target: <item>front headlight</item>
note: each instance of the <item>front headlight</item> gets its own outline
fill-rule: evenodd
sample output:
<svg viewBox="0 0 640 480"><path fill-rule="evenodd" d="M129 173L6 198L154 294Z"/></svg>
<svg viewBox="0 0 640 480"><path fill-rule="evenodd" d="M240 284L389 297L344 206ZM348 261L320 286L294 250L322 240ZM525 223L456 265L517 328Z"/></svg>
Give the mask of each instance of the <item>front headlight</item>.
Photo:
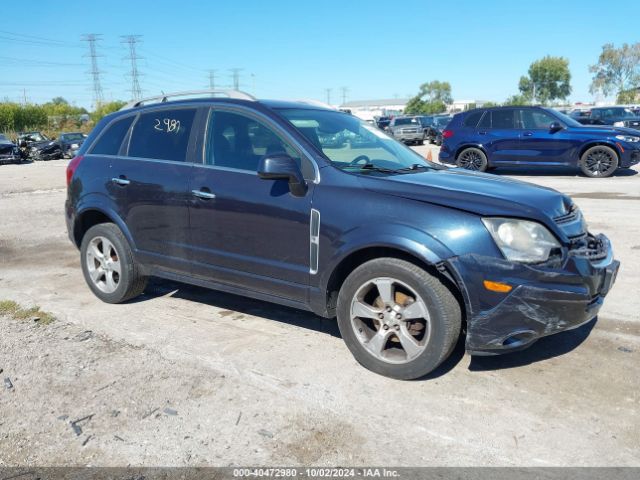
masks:
<svg viewBox="0 0 640 480"><path fill-rule="evenodd" d="M615 127L624 127L624 122L622 121L616 121L618 122L614 122L613 125Z"/></svg>
<svg viewBox="0 0 640 480"><path fill-rule="evenodd" d="M509 218L495 218L483 218L482 220L499 248L507 260L526 263L539 263L547 260L552 250L560 247L559 243L546 227L536 222Z"/></svg>
<svg viewBox="0 0 640 480"><path fill-rule="evenodd" d="M638 136L624 135L616 135L615 138L622 141L629 142L638 142L640 141L640 137Z"/></svg>

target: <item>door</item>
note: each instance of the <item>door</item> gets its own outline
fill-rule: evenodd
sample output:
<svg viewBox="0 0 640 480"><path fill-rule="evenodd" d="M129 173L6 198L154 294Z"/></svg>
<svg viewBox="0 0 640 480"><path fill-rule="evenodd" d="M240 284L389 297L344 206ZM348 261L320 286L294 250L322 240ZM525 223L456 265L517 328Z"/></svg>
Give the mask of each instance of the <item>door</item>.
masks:
<svg viewBox="0 0 640 480"><path fill-rule="evenodd" d="M188 187L192 168L192 129L196 112L196 108L162 108L140 114L132 127L127 156L121 158L114 173L114 184L127 192L126 223L136 244L137 254L142 262L172 272L185 273L189 271L187 242L189 231L189 213L188 209L190 198Z"/></svg>
<svg viewBox="0 0 640 480"><path fill-rule="evenodd" d="M305 178L314 179L314 167L276 126L266 119L245 111L229 108L212 109L209 115L205 144L204 163L194 167L190 188L192 195L190 205L191 244L194 274L204 278L298 301L306 301L310 267L310 217L314 182L308 181L309 188L305 196L297 197L290 193L287 180L261 180L257 174L258 161L266 154L284 152L297 159Z"/></svg>
<svg viewBox="0 0 640 480"><path fill-rule="evenodd" d="M573 153L577 145L577 141L571 138L571 134L567 133L564 129L553 131L549 127L554 122L559 123L558 119L543 110L531 108L518 109L517 120L520 125L520 151L521 163L535 165L572 165Z"/></svg>
<svg viewBox="0 0 640 480"><path fill-rule="evenodd" d="M518 163L519 159L519 133L516 128L515 117L515 109L505 108L489 110L483 117L477 127L477 133L478 137L488 153L490 164Z"/></svg>

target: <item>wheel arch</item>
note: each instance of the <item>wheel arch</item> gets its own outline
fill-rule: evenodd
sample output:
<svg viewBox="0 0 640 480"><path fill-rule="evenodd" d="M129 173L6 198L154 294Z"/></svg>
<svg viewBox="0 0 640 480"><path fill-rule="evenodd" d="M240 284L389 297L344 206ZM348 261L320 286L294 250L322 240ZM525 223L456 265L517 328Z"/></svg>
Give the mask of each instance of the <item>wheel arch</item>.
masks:
<svg viewBox="0 0 640 480"><path fill-rule="evenodd" d="M619 163L621 160L621 153L618 147L615 142L611 142L603 140L593 140L595 141L590 141L581 146L578 153L578 161L581 161L583 154L590 148L597 146L605 146L613 149L617 156Z"/></svg>
<svg viewBox="0 0 640 480"><path fill-rule="evenodd" d="M135 250L133 241L129 231L124 222L114 211L96 206L88 206L77 213L73 226L73 237L75 245L79 248L82 242L83 237L90 228L101 223L113 223L121 230L133 250Z"/></svg>
<svg viewBox="0 0 640 480"><path fill-rule="evenodd" d="M487 163L490 164L490 160L488 152L485 147L481 144L465 144L460 146L455 150L454 160L457 160L459 155L465 150L469 148L475 148L481 150L485 155L487 159Z"/></svg>

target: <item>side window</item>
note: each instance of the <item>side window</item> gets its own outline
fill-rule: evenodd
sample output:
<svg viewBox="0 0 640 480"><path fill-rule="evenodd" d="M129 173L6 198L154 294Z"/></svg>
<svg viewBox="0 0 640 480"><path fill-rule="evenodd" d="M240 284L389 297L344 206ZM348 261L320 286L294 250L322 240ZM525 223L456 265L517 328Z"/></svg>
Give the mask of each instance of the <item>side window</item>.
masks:
<svg viewBox="0 0 640 480"><path fill-rule="evenodd" d="M480 122L477 127L477 128L482 129L490 129L491 127L491 111L486 111Z"/></svg>
<svg viewBox="0 0 640 480"><path fill-rule="evenodd" d="M527 109L521 109L521 116L522 128L527 129L549 129L550 124L557 120L550 115L545 112L537 110Z"/></svg>
<svg viewBox="0 0 640 480"><path fill-rule="evenodd" d="M511 109L501 109L492 111L492 129L511 129L515 128L515 123L514 119L515 115L515 110Z"/></svg>
<svg viewBox="0 0 640 480"><path fill-rule="evenodd" d="M471 128L475 128L478 123L482 117L483 111L476 111L478 112L473 112L467 115L463 123L464 126L467 127Z"/></svg>
<svg viewBox="0 0 640 480"><path fill-rule="evenodd" d="M189 138L196 111L195 109L166 109L145 113L139 116L138 120L135 124L132 132L128 155L132 157L177 161L182 162L186 161Z"/></svg>
<svg viewBox="0 0 640 480"><path fill-rule="evenodd" d="M90 152L91 154L112 155L117 155L122 144L124 138L129 129L129 128L135 117L136 116L130 116L117 121L116 121L106 128L107 129L100 137Z"/></svg>
<svg viewBox="0 0 640 480"><path fill-rule="evenodd" d="M291 156L299 165L305 179L313 179L315 175L313 167L309 161L301 158L300 154L286 141L269 127L263 123L251 117L236 113L212 110L209 120L206 160L206 165L211 165L248 171L257 172L259 162L262 157L282 153Z"/></svg>

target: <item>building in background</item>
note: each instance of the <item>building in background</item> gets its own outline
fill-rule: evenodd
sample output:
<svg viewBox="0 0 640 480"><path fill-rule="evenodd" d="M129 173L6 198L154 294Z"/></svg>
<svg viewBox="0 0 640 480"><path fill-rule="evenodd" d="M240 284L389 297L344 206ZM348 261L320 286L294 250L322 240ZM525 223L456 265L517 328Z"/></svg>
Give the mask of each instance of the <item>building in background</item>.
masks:
<svg viewBox="0 0 640 480"><path fill-rule="evenodd" d="M365 121L372 120L376 117L387 116L396 116L402 114L410 98L397 98L393 99L370 100L354 101L348 101L338 107L341 109L349 109L353 115Z"/></svg>

